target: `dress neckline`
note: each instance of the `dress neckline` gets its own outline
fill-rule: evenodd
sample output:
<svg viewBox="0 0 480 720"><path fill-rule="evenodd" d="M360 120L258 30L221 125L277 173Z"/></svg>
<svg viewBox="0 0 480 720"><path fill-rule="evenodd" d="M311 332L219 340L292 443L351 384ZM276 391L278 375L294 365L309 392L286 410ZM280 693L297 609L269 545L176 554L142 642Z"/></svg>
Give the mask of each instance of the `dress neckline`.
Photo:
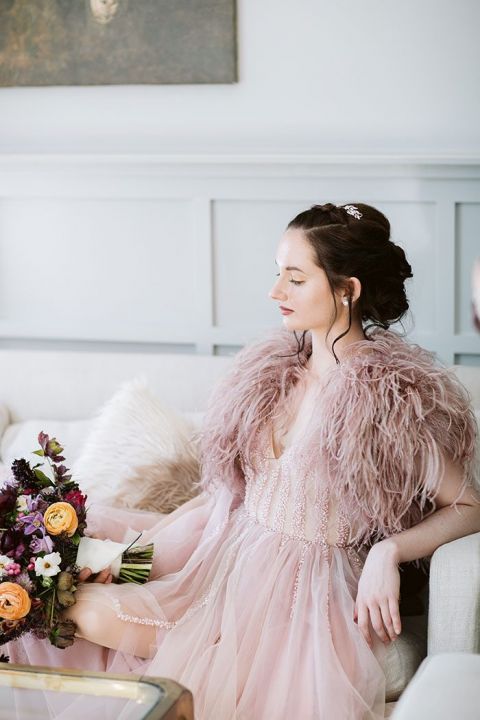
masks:
<svg viewBox="0 0 480 720"><path fill-rule="evenodd" d="M271 452L272 457L268 459L275 461L273 462L278 462L282 460L287 452L289 451L292 446L292 444L287 445L283 450L283 452L277 457L275 456L275 452L273 444L273 427L271 426L268 434L269 440L269 448Z"/></svg>
<svg viewBox="0 0 480 720"><path fill-rule="evenodd" d="M269 459L277 463L281 461L287 453L289 453L294 444L293 440L296 434L297 433L292 433L292 429L297 423L299 418L299 414L303 400L303 397L300 401L300 406L297 410L285 438L290 438L290 442L284 447L280 455L276 458L274 446L274 423L270 422L268 424L268 436L267 445L268 451L271 456ZM309 387L304 385L304 390L309 391ZM304 380L304 375L300 382L301 384ZM314 389L314 393L316 393L318 389Z"/></svg>

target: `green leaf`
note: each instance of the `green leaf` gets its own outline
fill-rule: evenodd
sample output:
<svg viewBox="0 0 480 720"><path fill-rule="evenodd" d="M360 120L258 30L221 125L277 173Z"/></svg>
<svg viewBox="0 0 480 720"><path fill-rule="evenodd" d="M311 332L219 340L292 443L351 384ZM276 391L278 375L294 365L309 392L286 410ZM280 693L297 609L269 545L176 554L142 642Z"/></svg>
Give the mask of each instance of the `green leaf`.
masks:
<svg viewBox="0 0 480 720"><path fill-rule="evenodd" d="M80 540L81 538L79 534L77 533L75 533L70 539L71 542L75 545L79 545Z"/></svg>
<svg viewBox="0 0 480 720"><path fill-rule="evenodd" d="M45 454L43 450L35 450L37 451L32 451L32 454L35 454L44 458Z"/></svg>
<svg viewBox="0 0 480 720"><path fill-rule="evenodd" d="M44 587L49 588L53 585L53 579L50 577L42 576L42 578L41 583Z"/></svg>
<svg viewBox="0 0 480 720"><path fill-rule="evenodd" d="M50 486L53 484L49 477L39 469L34 469L34 473L37 479L42 485L44 487Z"/></svg>

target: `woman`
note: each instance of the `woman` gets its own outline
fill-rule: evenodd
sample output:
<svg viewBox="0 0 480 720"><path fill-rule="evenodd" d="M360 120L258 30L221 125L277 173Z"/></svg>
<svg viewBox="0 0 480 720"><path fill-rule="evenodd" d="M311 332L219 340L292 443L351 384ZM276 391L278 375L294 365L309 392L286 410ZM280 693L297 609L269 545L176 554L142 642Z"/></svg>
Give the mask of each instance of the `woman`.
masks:
<svg viewBox="0 0 480 720"><path fill-rule="evenodd" d="M402 632L399 611L400 563L428 557L443 543L480 530L479 497L474 485L475 419L465 390L450 372L436 365L431 354L387 329L408 310L404 284L412 272L402 249L391 242L388 218L366 204L337 206L327 203L302 212L290 222L279 244L276 261L279 273L269 296L281 306L284 327L240 351L212 397L202 433L201 493L165 518L114 509L90 509L89 532L122 541L131 530L144 530L143 541L156 543L152 579L142 587L113 584L107 570L79 587L77 603L67 613L78 625L78 641L64 652L36 640L21 640L9 652L20 661L171 677L193 691L196 720L292 718L339 720L384 717L384 647Z"/></svg>

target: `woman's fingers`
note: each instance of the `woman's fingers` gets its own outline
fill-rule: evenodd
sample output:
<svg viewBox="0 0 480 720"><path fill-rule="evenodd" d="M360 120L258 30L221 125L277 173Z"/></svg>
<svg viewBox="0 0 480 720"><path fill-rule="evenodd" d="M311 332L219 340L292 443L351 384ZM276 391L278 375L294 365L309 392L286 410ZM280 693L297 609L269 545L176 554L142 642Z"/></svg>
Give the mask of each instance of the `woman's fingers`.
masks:
<svg viewBox="0 0 480 720"><path fill-rule="evenodd" d="M353 619L358 625L369 646L372 647L372 641L369 620L374 631L384 643L396 640L401 631L401 621L398 602L393 598L385 599L381 604L372 604L369 606L363 603L355 603Z"/></svg>
<svg viewBox="0 0 480 720"><path fill-rule="evenodd" d="M357 607L358 622L358 626L362 633L366 641L371 648L372 646L372 642L370 633L369 620L368 609L366 605L360 602Z"/></svg>
<svg viewBox="0 0 480 720"><path fill-rule="evenodd" d="M383 624L388 634L388 640L393 641L396 639L396 634L391 613L388 599L385 599L380 605L381 616L383 621Z"/></svg>
<svg viewBox="0 0 480 720"><path fill-rule="evenodd" d="M389 638L385 629L380 608L376 603L369 608L372 625L376 633L384 643L388 642Z"/></svg>
<svg viewBox="0 0 480 720"><path fill-rule="evenodd" d="M113 576L110 567L106 568L95 575L90 568L86 567L80 571L79 576L79 581L84 582L89 581L99 583L109 583L113 581Z"/></svg>
<svg viewBox="0 0 480 720"><path fill-rule="evenodd" d="M80 571L78 578L80 582L84 582L88 580L88 579L92 574L92 572L90 568L86 567Z"/></svg>
<svg viewBox="0 0 480 720"><path fill-rule="evenodd" d="M400 635L402 628L401 623L401 619L398 600L393 598L389 598L389 606L393 624L394 629L397 635Z"/></svg>
<svg viewBox="0 0 480 720"><path fill-rule="evenodd" d="M95 579L94 582L99 583L105 583L108 581L108 577L111 576L110 568L109 567L107 568L102 570L97 574Z"/></svg>

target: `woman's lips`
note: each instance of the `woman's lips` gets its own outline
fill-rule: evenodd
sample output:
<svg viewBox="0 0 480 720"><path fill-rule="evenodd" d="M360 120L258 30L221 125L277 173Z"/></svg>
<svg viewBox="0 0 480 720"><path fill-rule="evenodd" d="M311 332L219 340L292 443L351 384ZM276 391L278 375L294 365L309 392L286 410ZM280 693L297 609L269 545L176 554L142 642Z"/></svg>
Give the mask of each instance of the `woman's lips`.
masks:
<svg viewBox="0 0 480 720"><path fill-rule="evenodd" d="M291 313L294 311L290 309L282 306L280 306L280 310L282 314L286 315Z"/></svg>

